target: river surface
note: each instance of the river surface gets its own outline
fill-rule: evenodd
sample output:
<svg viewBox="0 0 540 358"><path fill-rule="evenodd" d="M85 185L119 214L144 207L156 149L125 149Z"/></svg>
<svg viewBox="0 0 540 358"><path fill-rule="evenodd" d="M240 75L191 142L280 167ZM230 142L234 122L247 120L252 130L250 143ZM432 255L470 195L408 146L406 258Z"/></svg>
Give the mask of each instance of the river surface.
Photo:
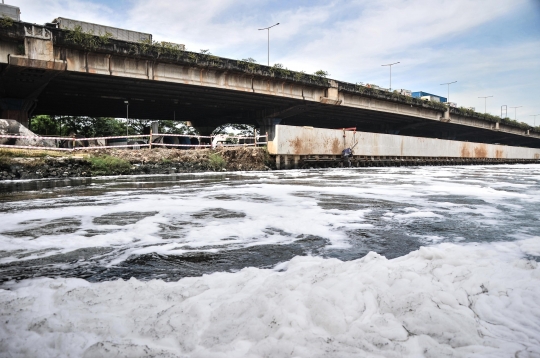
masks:
<svg viewBox="0 0 540 358"><path fill-rule="evenodd" d="M54 355L59 352L91 356L113 351L126 356L221 356L302 356L354 356L358 354L396 356L476 356L540 356L540 292L531 282L540 283L540 165L500 165L490 166L371 168L120 177L0 182L0 283L0 302L10 308L0 309L0 319L11 323L0 326L0 350L11 352L13 356ZM514 312L500 324L481 314L517 304ZM175 307L183 318L176 324L155 318L166 307ZM100 324L90 322L92 316L105 315L107 310L132 309L121 319L103 318ZM424 305L451 307L439 321ZM35 340L36 351L8 338L14 335ZM442 289L436 284L447 272L454 286ZM277 293L292 311L267 315L268 310L283 310L284 302L276 302ZM216 322L188 332L185 323ZM510 302L507 286L520 295L520 303ZM201 307L181 307L191 295ZM353 329L353 311L365 323ZM326 282L328 291L313 291L319 281ZM55 324L53 317L61 312L73 312ZM130 315L145 321L146 331L133 322ZM115 337L119 324L132 328ZM395 299L408 297L408 311ZM500 302L489 294L507 292ZM379 312L366 321L366 309ZM142 300L135 306L116 304ZM264 326L265 334L256 334L258 325ZM180 297L176 305L170 305L171 297ZM425 319L438 321L426 328ZM233 287L254 287L246 292ZM373 299L366 296L366 289L373 294ZM288 330L280 332L287 320ZM13 312L28 309L28 314ZM404 318L410 311L414 318Z"/></svg>

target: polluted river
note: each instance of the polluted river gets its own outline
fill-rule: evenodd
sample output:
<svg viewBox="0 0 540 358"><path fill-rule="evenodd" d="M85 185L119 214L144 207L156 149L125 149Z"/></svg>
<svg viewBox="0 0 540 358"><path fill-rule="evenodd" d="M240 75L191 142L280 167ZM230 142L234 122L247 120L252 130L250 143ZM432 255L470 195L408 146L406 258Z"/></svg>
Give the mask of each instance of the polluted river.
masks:
<svg viewBox="0 0 540 358"><path fill-rule="evenodd" d="M391 357L540 357L540 165L494 165L488 166L409 167L209 173L13 181L0 182L0 357L106 356L131 357L333 357L364 356Z"/></svg>

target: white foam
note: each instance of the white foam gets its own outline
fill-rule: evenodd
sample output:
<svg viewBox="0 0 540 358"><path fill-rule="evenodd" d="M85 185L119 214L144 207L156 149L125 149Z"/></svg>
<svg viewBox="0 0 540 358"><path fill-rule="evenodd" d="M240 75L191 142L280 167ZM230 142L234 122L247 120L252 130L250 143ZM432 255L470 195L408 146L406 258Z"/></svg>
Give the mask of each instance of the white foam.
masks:
<svg viewBox="0 0 540 358"><path fill-rule="evenodd" d="M380 216L387 221L406 222L443 221L455 215L468 215L467 221L475 221L481 226L498 226L504 214L502 210L510 210L515 213L526 212L540 220L540 212L531 209L540 202L537 177L540 173L540 165L526 165L504 166L478 167L396 168L288 171L256 173L246 172L234 174L237 179L210 184L204 182L205 174L197 174L195 181L191 175L181 180L171 180L170 186L137 191L129 189L114 190L116 185L124 185L119 181L103 181L94 196L69 196L70 190L64 190L59 198L4 203L0 218L0 247L11 254L4 254L0 263L31 259L96 246L122 249L122 256L117 256L114 262L118 263L131 255L154 252L173 255L185 253L187 247L196 250L218 249L230 245L241 247L257 245L290 243L305 235L319 236L329 241L330 248L343 248L349 245L348 230L371 230L373 225L364 221L365 209L324 208L324 199L330 198L333 204L339 204L342 198L353 204L371 200L402 205L405 209L388 209ZM81 225L72 232L55 232L37 237L14 235L10 233L24 230L30 232L54 221L61 222L66 218L81 220ZM149 216L134 224L98 225L93 220L103 215L114 214L128 211L147 212ZM215 210L226 210L240 215L222 220L209 215L196 218L194 215ZM166 238L162 226L172 225L177 230ZM451 202L455 197L476 201L466 205ZM509 231L500 234L508 240L515 233ZM533 179L537 184L525 184Z"/></svg>
<svg viewBox="0 0 540 358"><path fill-rule="evenodd" d="M521 257L540 248L540 238L521 241L479 245L462 245L444 244L423 248L391 261L372 252L361 259L348 262L310 257L298 257L271 270L248 268L236 273L219 273L167 283L157 280L146 282L135 280L91 283L78 279L36 279L5 285L0 294L0 351L15 357L97 356L244 357L356 357L360 356L401 357L532 357L540 355L540 270L536 262Z"/></svg>

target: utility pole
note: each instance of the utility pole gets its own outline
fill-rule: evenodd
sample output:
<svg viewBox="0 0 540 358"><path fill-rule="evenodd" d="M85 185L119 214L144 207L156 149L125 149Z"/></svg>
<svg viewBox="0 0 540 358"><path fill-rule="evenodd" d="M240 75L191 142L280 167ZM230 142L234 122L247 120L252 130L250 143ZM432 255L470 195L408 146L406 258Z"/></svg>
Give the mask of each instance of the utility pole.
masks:
<svg viewBox="0 0 540 358"><path fill-rule="evenodd" d="M536 127L535 120L536 116L539 116L540 114L535 114L537 115L529 115L534 117L533 122L534 120L534 127Z"/></svg>
<svg viewBox="0 0 540 358"><path fill-rule="evenodd" d="M266 29L268 32L268 67L269 65L269 47L270 49L269 44L269 32L270 28L274 27L280 24L281 23L275 23L277 24L264 28L260 29L257 30L264 30Z"/></svg>
<svg viewBox="0 0 540 358"><path fill-rule="evenodd" d="M519 106L515 107L511 107L509 108L514 108L515 110L515 120L517 120L517 108L521 108L523 106Z"/></svg>
<svg viewBox="0 0 540 358"><path fill-rule="evenodd" d="M390 84L389 89L391 93L391 69L393 65L401 63L399 62L395 62L397 63L385 64L380 66L389 66L390 72Z"/></svg>
<svg viewBox="0 0 540 358"><path fill-rule="evenodd" d="M487 98L490 98L494 96L485 96L483 97L477 97L480 98L484 98L485 100L485 112L484 112L486 115Z"/></svg>
<svg viewBox="0 0 540 358"><path fill-rule="evenodd" d="M127 100L123 102L126 104L126 136L128 136L129 120L129 100L128 102Z"/></svg>
<svg viewBox="0 0 540 358"><path fill-rule="evenodd" d="M454 83L457 83L457 81L452 81L454 82L444 83L440 85L448 85L448 89L447 102L451 102L448 100L450 99L449 96L449 86Z"/></svg>

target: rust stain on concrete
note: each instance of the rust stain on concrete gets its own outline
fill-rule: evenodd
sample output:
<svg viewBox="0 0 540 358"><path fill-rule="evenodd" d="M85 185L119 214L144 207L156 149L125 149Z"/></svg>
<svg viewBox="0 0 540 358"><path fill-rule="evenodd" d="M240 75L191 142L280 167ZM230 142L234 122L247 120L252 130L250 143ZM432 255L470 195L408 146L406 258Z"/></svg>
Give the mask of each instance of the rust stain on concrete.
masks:
<svg viewBox="0 0 540 358"><path fill-rule="evenodd" d="M485 158L487 157L487 153L486 146L484 145L479 145L479 146L474 148L475 156L475 158Z"/></svg>
<svg viewBox="0 0 540 358"><path fill-rule="evenodd" d="M461 149L461 157L470 157L471 155L470 151L467 144L463 144L462 148Z"/></svg>
<svg viewBox="0 0 540 358"><path fill-rule="evenodd" d="M539 153L535 153L534 156L535 159L540 159L540 154Z"/></svg>
<svg viewBox="0 0 540 358"><path fill-rule="evenodd" d="M293 149L293 153L291 154L295 154L297 155L302 154L302 142L300 138L297 137L289 141L289 144L292 149Z"/></svg>
<svg viewBox="0 0 540 358"><path fill-rule="evenodd" d="M332 142L332 153L335 154L341 154L342 149L341 151L340 140L337 138L335 138Z"/></svg>
<svg viewBox="0 0 540 358"><path fill-rule="evenodd" d="M495 155L496 153L496 158L504 158L504 151L502 150L498 150L497 148Z"/></svg>

